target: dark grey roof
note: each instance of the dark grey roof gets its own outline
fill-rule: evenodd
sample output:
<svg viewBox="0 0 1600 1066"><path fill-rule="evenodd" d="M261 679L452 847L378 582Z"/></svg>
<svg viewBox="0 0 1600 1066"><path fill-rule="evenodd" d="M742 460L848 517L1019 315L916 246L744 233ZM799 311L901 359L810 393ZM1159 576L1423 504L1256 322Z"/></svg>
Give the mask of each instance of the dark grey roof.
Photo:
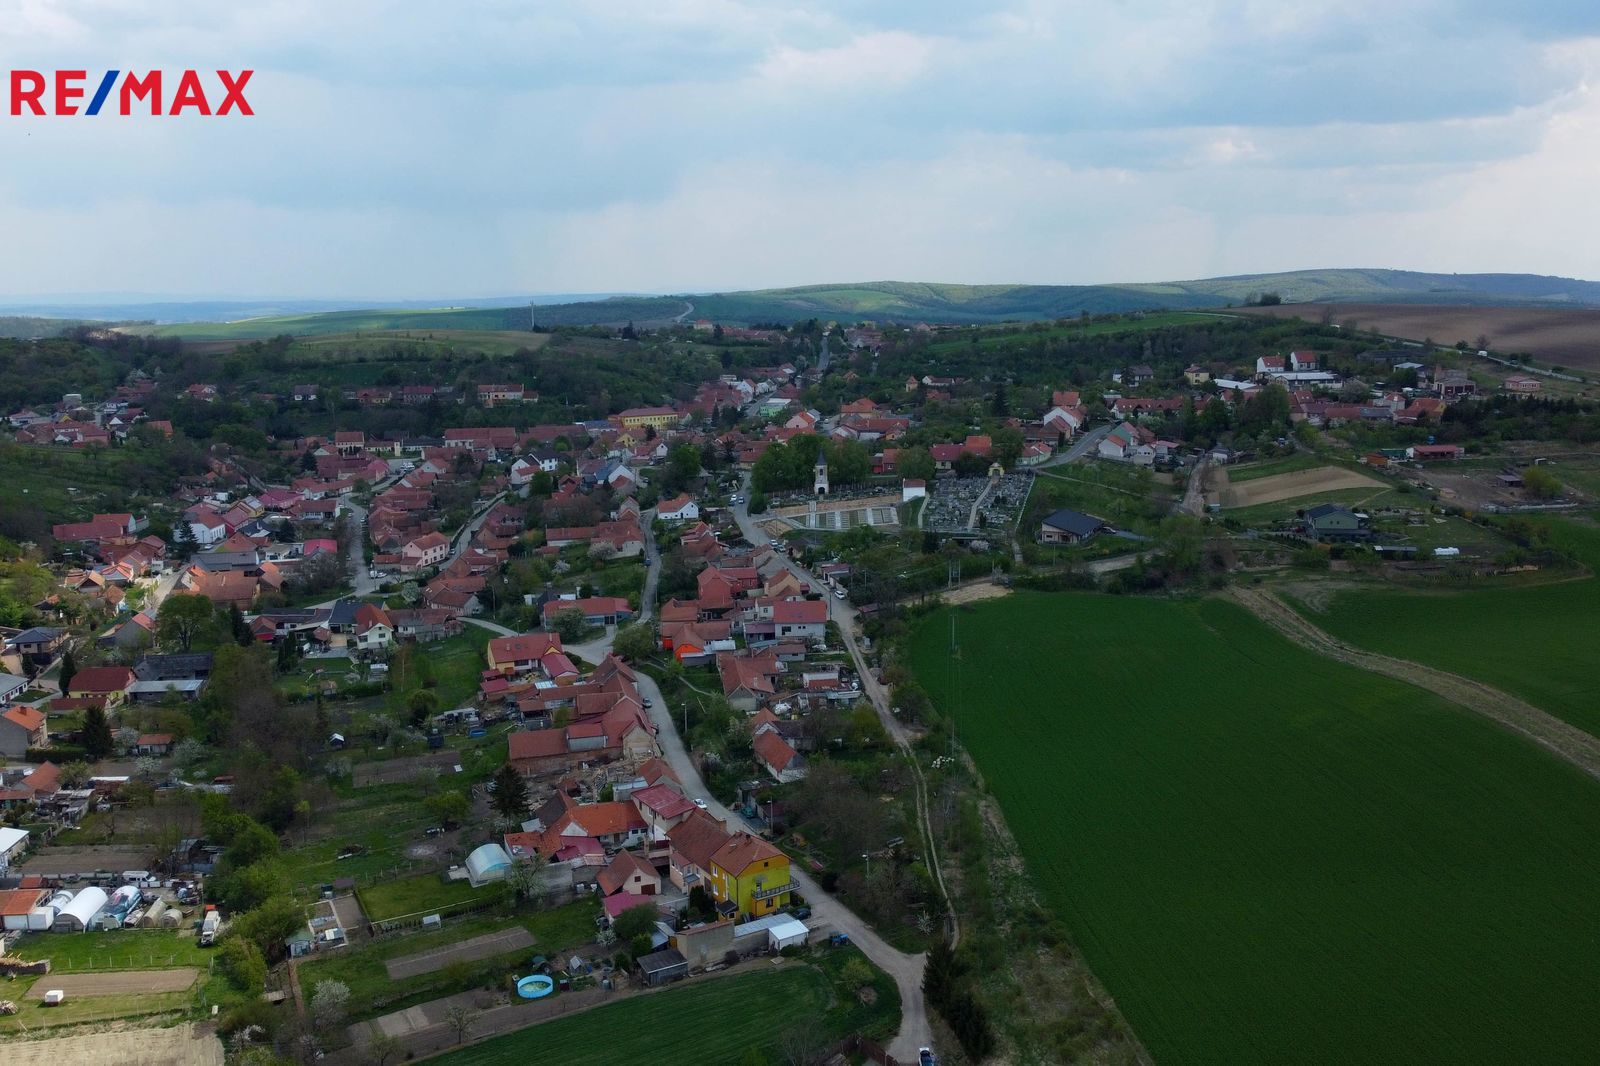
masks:
<svg viewBox="0 0 1600 1066"><path fill-rule="evenodd" d="M354 625L356 618L356 613L360 605L357 600L350 598L339 599L334 605L328 620L328 625Z"/></svg>
<svg viewBox="0 0 1600 1066"><path fill-rule="evenodd" d="M11 638L12 642L17 644L32 643L51 640L60 634L61 630L51 627L33 627L22 632Z"/></svg>
<svg viewBox="0 0 1600 1066"><path fill-rule="evenodd" d="M213 655L208 651L195 653L146 655L139 660L133 669L139 681L159 681L203 678L209 675L213 664Z"/></svg>
<svg viewBox="0 0 1600 1066"><path fill-rule="evenodd" d="M1105 528L1106 524L1103 520L1071 509L1061 509L1048 516L1044 521L1045 524L1076 536L1087 536Z"/></svg>
<svg viewBox="0 0 1600 1066"><path fill-rule="evenodd" d="M658 972L687 966L687 961L683 955L675 949L669 948L660 951L642 956L637 961L638 966L646 973Z"/></svg>
<svg viewBox="0 0 1600 1066"><path fill-rule="evenodd" d="M1314 520L1337 514L1346 514L1354 517L1354 512L1341 506L1330 504L1323 504L1308 509L1306 513L1308 518Z"/></svg>
<svg viewBox="0 0 1600 1066"><path fill-rule="evenodd" d="M204 570L212 572L247 569L259 565L259 553L254 550L249 551L227 552L220 551L198 554L192 557L192 562Z"/></svg>

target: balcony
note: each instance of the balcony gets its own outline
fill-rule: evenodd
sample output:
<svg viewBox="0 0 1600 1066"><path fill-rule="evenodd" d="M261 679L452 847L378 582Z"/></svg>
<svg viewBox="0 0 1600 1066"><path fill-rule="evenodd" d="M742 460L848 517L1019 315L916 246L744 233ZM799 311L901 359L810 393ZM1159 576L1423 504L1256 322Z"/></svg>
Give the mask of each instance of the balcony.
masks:
<svg viewBox="0 0 1600 1066"><path fill-rule="evenodd" d="M752 900L758 900L767 899L786 894L792 891L792 885L786 883L782 886L770 888L763 888L759 887L755 888L751 894Z"/></svg>

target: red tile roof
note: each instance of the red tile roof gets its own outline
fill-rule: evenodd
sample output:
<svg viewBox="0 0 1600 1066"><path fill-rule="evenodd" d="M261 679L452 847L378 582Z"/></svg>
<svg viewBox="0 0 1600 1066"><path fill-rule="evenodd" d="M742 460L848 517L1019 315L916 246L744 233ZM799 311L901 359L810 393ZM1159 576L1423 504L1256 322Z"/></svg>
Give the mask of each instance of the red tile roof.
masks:
<svg viewBox="0 0 1600 1066"><path fill-rule="evenodd" d="M101 666L84 668L75 673L69 683L70 692L82 692L92 694L108 694L124 691L135 679L134 671L124 666Z"/></svg>
<svg viewBox="0 0 1600 1066"><path fill-rule="evenodd" d="M738 875L757 862L782 857L783 853L773 845L748 833L742 831L732 835L712 856L712 863L731 874Z"/></svg>

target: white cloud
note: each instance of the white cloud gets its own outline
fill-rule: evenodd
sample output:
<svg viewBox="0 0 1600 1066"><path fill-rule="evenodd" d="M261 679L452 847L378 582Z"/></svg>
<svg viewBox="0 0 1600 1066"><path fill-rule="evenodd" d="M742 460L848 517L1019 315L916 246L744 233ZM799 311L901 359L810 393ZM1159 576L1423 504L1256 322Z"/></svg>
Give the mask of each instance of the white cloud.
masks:
<svg viewBox="0 0 1600 1066"><path fill-rule="evenodd" d="M1061 282L1165 278L1334 263L1458 269L1531 269L1600 276L1600 263L1575 235L1592 226L1598 119L1590 84L1600 64L1600 12L1581 4L1522 16L1483 0L1350 0L1344 3L1015 0L995 11L953 1L794 4L788 0L624 0L606 5L476 0L427 7L394 0L270 0L244 5L126 0L0 0L0 42L11 66L254 66L254 120L14 120L0 113L0 228L12 253L0 260L0 291L126 289L130 269L152 290L266 295L425 296L532 290L729 288L854 278Z"/></svg>

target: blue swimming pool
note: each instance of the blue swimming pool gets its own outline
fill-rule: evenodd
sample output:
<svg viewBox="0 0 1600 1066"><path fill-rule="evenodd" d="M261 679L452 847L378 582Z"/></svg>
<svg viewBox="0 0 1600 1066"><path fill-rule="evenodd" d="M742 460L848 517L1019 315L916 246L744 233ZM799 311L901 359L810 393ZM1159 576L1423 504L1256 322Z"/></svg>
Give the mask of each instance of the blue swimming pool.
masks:
<svg viewBox="0 0 1600 1066"><path fill-rule="evenodd" d="M547 996L552 993L554 987L553 978L543 975L532 975L518 980L516 986L518 994L524 999L537 999Z"/></svg>

